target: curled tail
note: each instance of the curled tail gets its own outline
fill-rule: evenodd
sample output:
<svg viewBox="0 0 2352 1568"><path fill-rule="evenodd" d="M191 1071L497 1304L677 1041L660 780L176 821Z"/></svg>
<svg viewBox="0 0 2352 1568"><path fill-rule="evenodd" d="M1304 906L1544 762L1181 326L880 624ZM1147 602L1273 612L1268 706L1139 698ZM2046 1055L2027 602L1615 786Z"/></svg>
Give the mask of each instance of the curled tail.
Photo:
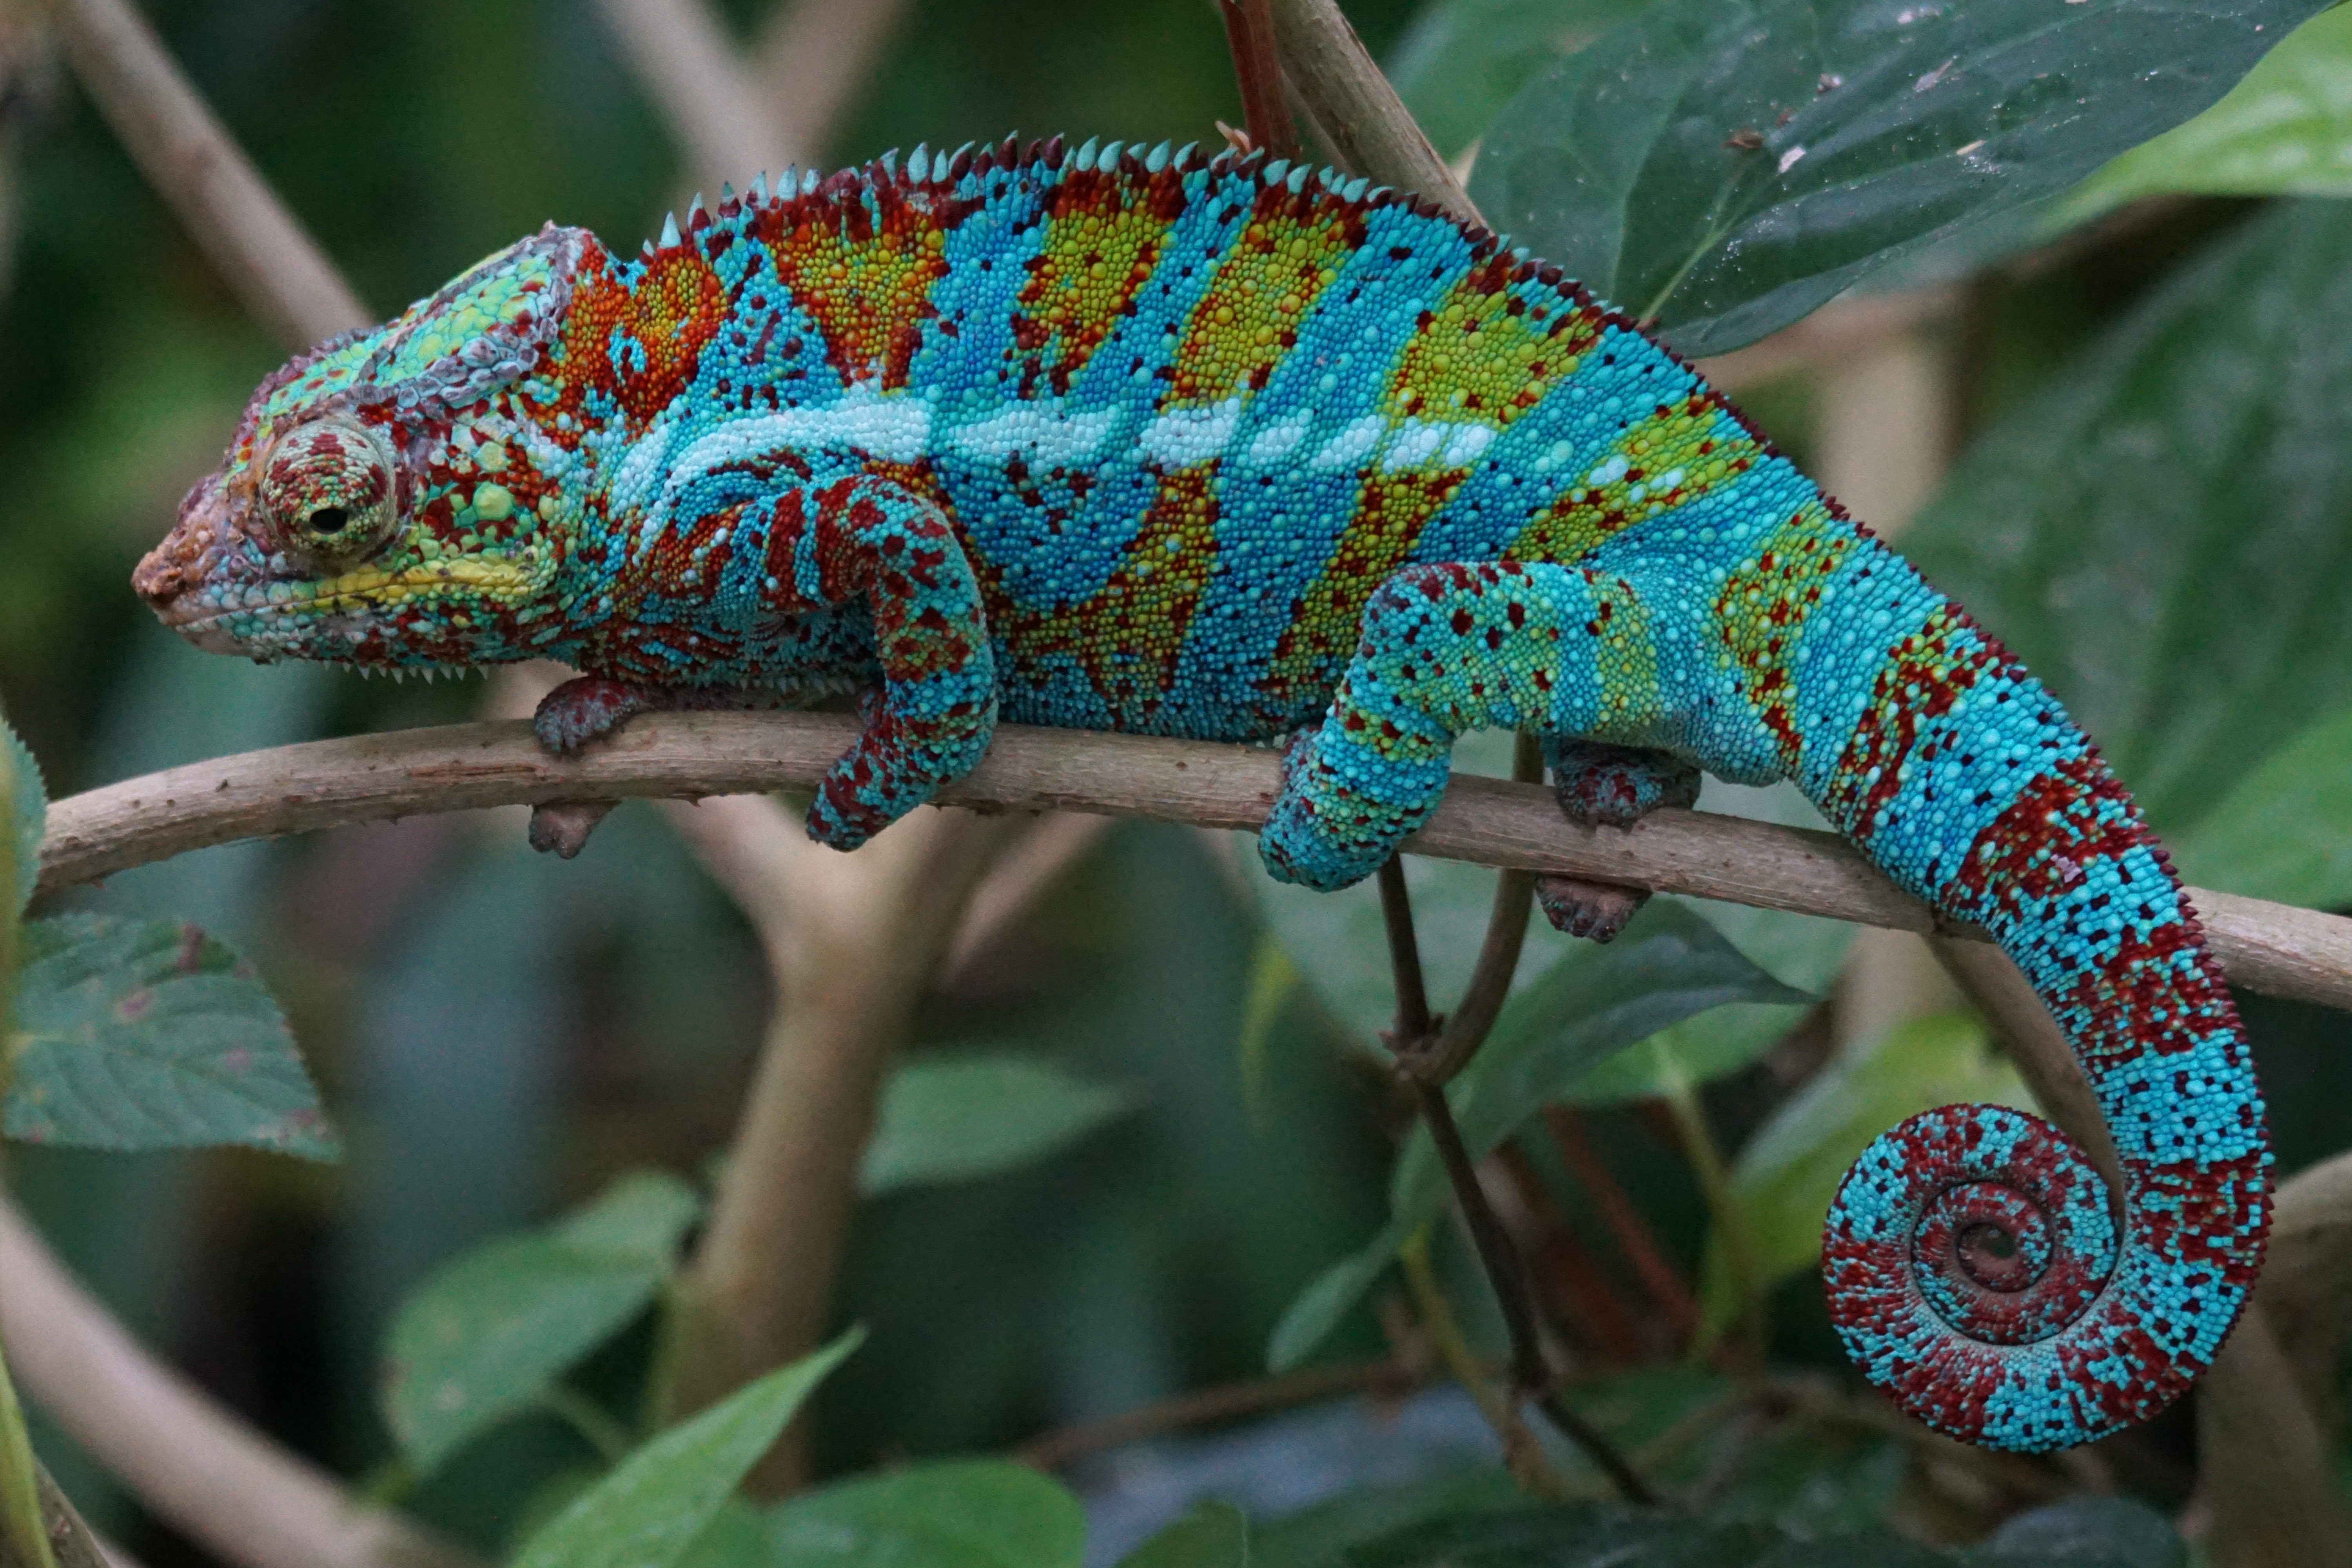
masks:
<svg viewBox="0 0 2352 1568"><path fill-rule="evenodd" d="M1802 782L1824 813L1895 880L1949 914L1982 924L2027 976L2065 1032L2101 1106L2125 1172L2119 1227L2103 1182L2074 1141L2036 1118L1994 1106L1951 1106L1914 1117L1874 1142L1848 1173L1826 1220L1823 1268L1832 1315L1850 1352L1872 1379L1919 1420L1952 1436L1994 1447L2035 1451L2084 1443L2155 1415L2212 1363L2260 1269L2270 1215L2269 1151L2250 1051L2229 994L2163 852L2085 737L2017 661L1874 541L1880 603L1928 607L1894 619L1918 628L1890 649L1877 643L1875 679L1834 653L1872 646L1866 628L1800 679L1801 686L1845 671L1852 736ZM1827 720L1838 703L1807 703Z"/></svg>

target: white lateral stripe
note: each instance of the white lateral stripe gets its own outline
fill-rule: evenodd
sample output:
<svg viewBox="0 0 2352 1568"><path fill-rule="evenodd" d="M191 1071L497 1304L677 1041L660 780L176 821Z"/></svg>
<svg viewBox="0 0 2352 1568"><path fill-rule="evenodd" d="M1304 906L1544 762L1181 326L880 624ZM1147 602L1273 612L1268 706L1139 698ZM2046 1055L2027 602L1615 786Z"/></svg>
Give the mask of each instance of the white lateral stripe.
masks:
<svg viewBox="0 0 2352 1568"><path fill-rule="evenodd" d="M1118 419L1116 408L1072 414L1057 400L1024 405L954 429L947 439L956 449L974 458L1001 461L1018 454L1043 464L1066 464L1096 457Z"/></svg>
<svg viewBox="0 0 2352 1568"><path fill-rule="evenodd" d="M1139 441L1143 449L1164 467L1183 467L1222 454L1234 435L1238 420L1242 400L1234 396L1206 409L1188 409L1161 415L1144 426Z"/></svg>

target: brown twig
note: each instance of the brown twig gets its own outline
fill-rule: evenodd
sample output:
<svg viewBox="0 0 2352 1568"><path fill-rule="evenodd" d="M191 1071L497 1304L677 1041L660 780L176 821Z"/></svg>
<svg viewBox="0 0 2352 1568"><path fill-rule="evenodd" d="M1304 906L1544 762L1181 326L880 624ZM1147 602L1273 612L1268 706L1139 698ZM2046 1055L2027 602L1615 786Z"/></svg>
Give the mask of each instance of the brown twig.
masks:
<svg viewBox="0 0 2352 1568"><path fill-rule="evenodd" d="M1510 991L1531 917L1537 877L1528 871L1507 868L1499 872L1482 946L1461 1002L1445 1018L1434 1046L1411 1061L1412 1070L1441 1087L1463 1068L1491 1032ZM1530 784L1541 782L1543 767L1540 742L1536 736L1522 733L1515 737L1514 781Z"/></svg>
<svg viewBox="0 0 2352 1568"><path fill-rule="evenodd" d="M1563 1328L1581 1340L1593 1358L1603 1364L1627 1365L1641 1362L1655 1346L1611 1282L1599 1258L1558 1203L1524 1148L1515 1141L1506 1142L1490 1156L1490 1168L1499 1170L1507 1184L1503 1193L1511 1202L1496 1206L1529 1264L1538 1288Z"/></svg>
<svg viewBox="0 0 2352 1568"><path fill-rule="evenodd" d="M1422 1385L1424 1380L1393 1359L1350 1365L1309 1368L1250 1381L1192 1391L1097 1420L1061 1427L1024 1443L1013 1455L1020 1462L1043 1470L1058 1470L1081 1458L1149 1438L1358 1392L1369 1392L1384 1398L1401 1397Z"/></svg>
<svg viewBox="0 0 2352 1568"><path fill-rule="evenodd" d="M789 160L807 166L823 157L856 92L872 79L880 56L910 8L910 0L792 0L775 11L755 47L753 65L762 96L781 134Z"/></svg>
<svg viewBox="0 0 2352 1568"><path fill-rule="evenodd" d="M1047 890L1098 845L1116 820L1107 816L1065 812L1046 815L1000 854L970 900L935 983L950 990L971 978L977 968Z"/></svg>
<svg viewBox="0 0 2352 1568"><path fill-rule="evenodd" d="M1686 1343L1698 1326L1698 1306L1687 1284L1666 1259L1652 1227L1591 1143L1580 1112L1564 1103L1545 1107L1542 1113L1556 1147L1572 1174L1598 1209L1603 1224L1651 1299L1653 1308L1663 1316L1675 1344Z"/></svg>
<svg viewBox="0 0 2352 1568"><path fill-rule="evenodd" d="M1271 0L1275 35L1283 72L1348 167L1380 183L1431 198L1468 223L1482 221L1465 192L1410 116L1334 0Z"/></svg>
<svg viewBox="0 0 2352 1568"><path fill-rule="evenodd" d="M256 1568L471 1568L473 1558L396 1515L361 1505L331 1476L263 1436L151 1355L69 1276L14 1205L0 1198L0 1337L19 1349L17 1371L26 1391L155 1514L225 1559Z"/></svg>
<svg viewBox="0 0 2352 1568"><path fill-rule="evenodd" d="M1506 1324L1510 1349L1510 1393L1505 1399L1501 1436L1509 1447L1515 1436L1516 1406L1521 1399L1534 1398L1561 1433L1576 1444L1629 1501L1654 1502L1655 1496L1608 1439L1558 1397L1552 1373L1542 1352L1533 1289L1526 1266L1487 1197L1452 1112L1441 1079L1415 1068L1414 1060L1438 1050L1437 1024L1429 1010L1408 891L1398 858L1391 857L1378 875L1397 1001L1397 1015L1388 1042L1398 1061L1400 1074L1412 1089Z"/></svg>
<svg viewBox="0 0 2352 1568"><path fill-rule="evenodd" d="M339 273L262 180L127 0L47 0L75 73L159 195L169 203L237 297L289 347L303 347L373 320Z"/></svg>
<svg viewBox="0 0 2352 1568"><path fill-rule="evenodd" d="M1292 120L1275 44L1268 0L1219 0L1244 109L1247 132L1254 147L1278 160L1295 160L1300 153L1300 142Z"/></svg>
<svg viewBox="0 0 2352 1568"><path fill-rule="evenodd" d="M47 1538L53 1568L131 1568L127 1557L107 1546L83 1519L44 1467L37 1468L36 1477L43 1528ZM35 1568L15 1548L5 1531L0 1531L0 1568Z"/></svg>
<svg viewBox="0 0 2352 1568"><path fill-rule="evenodd" d="M856 720L841 714L646 714L575 760L549 757L522 722L466 724L310 742L221 758L124 781L55 803L44 845L41 889L49 892L209 845L439 811L602 796L679 798L810 788L856 736ZM1881 926L1983 940L1977 929L1953 926L1900 890L1834 834L1664 808L1629 830L1583 828L1568 822L1546 788L1461 774L1431 821L1406 844L1411 853L1617 883ZM1256 828L1280 787L1279 760L1272 751L1241 746L1004 725L978 769L941 795L943 804L1025 811L1072 809L1223 828ZM2352 919L2192 888L2210 950L2238 986L2334 1006L2352 1008Z"/></svg>
<svg viewBox="0 0 2352 1568"><path fill-rule="evenodd" d="M827 1328L835 1279L856 1196L856 1177L887 1067L981 873L1013 824L961 812L927 812L845 857L811 844L798 822L768 799L738 797L673 808L673 821L761 932L778 994L769 1031L706 1227L675 1297L659 1402L670 1418L701 1408L755 1376L814 1350ZM774 1496L801 1481L801 1456L788 1444L754 1477L756 1489Z"/></svg>

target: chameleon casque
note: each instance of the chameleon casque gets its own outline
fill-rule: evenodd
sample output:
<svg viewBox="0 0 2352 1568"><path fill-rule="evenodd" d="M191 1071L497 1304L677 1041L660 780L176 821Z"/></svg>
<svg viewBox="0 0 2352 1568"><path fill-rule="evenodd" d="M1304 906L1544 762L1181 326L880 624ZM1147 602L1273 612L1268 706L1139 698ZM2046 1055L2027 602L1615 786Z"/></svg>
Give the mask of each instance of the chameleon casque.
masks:
<svg viewBox="0 0 2352 1568"><path fill-rule="evenodd" d="M1999 1107L1949 1107L1908 1120L1861 1156L1828 1216L1824 1268L1834 1319L1858 1363L1916 1416L1963 1439L2022 1450L2081 1443L2154 1414L2212 1361L2259 1270L2269 1217L2269 1152L2245 1035L2162 852L2081 731L2003 648L1794 469L1694 372L1571 280L1420 200L1297 164L1061 141L912 156L728 196L624 259L583 230L548 226L379 328L325 342L261 384L218 471L197 485L135 584L166 622L207 649L372 668L451 667L546 657L583 670L541 706L541 741L568 751L646 708L792 702L862 689L866 728L809 809L814 837L848 849L975 765L997 721L1239 741L1299 732L1260 846L1275 877L1331 889L1369 876L1435 807L1457 734L1493 726L1540 734L1567 812L1601 825L1695 799L1700 769L1742 783L1790 779L1873 862L1945 915L1985 925L2061 1020L2094 1085L2127 1173L2119 1215L2080 1147L2040 1120ZM1606 928L1591 889L1558 884L1548 912L1569 929Z"/></svg>

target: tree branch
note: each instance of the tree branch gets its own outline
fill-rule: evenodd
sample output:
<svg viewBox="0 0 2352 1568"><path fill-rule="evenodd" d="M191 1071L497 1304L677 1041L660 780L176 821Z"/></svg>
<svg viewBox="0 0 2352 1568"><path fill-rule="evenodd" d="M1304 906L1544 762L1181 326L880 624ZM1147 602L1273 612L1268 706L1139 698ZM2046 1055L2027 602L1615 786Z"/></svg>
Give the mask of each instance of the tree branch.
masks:
<svg viewBox="0 0 2352 1568"><path fill-rule="evenodd" d="M287 211L190 85L128 0L47 0L74 72L156 191L169 203L240 300L289 346L303 347L373 320L303 227Z"/></svg>
<svg viewBox="0 0 2352 1568"><path fill-rule="evenodd" d="M225 1559L256 1568L472 1568L474 1559L395 1514L358 1506L332 1477L269 1440L152 1356L68 1273L14 1205L0 1197L0 1336L23 1351L16 1367L24 1385L86 1448L163 1518Z"/></svg>
<svg viewBox="0 0 2352 1568"><path fill-rule="evenodd" d="M548 756L523 722L480 723L387 732L247 752L126 780L52 805L39 886L49 892L210 845L424 813L600 796L677 798L810 788L856 736L856 720L841 714L645 714L577 760ZM1954 925L1902 892L1837 836L1698 812L1661 809L1630 830L1571 825L1543 787L1457 774L1439 811L1406 848L1435 858L1560 874L1898 929L1985 940L1979 929ZM941 804L1023 811L1071 809L1225 828L1256 828L1280 787L1277 754L1265 748L1005 725L979 769L941 795ZM2352 1009L2352 919L2192 888L2210 946L2235 984L2270 994Z"/></svg>

